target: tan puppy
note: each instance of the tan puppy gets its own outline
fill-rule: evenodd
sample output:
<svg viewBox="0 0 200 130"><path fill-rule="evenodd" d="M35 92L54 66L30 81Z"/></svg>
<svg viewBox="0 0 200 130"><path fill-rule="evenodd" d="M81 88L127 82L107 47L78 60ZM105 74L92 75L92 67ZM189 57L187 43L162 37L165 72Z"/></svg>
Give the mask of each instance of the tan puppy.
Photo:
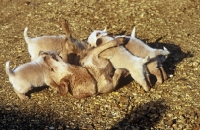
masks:
<svg viewBox="0 0 200 130"><path fill-rule="evenodd" d="M146 58L144 57L148 56L152 59L151 60L147 65L148 70L151 74L155 75L157 79L157 83L163 83L163 81L167 79L167 75L162 66L162 64L168 56L170 53L164 46L164 49L156 49L152 48L140 40L135 37L135 27L132 32L131 37L126 37L129 41L125 46L125 48L133 54L139 57ZM159 58L159 55L162 55L163 57L164 58Z"/></svg>
<svg viewBox="0 0 200 130"><path fill-rule="evenodd" d="M92 75L88 72L86 68L69 64L64 62L59 56L55 54L54 56L50 55L47 54L45 58L45 62L48 64L51 69L51 70L50 74L52 78L60 87L59 88L62 96L69 92L76 98L83 98L97 94L97 88L96 84L97 84Z"/></svg>
<svg viewBox="0 0 200 130"><path fill-rule="evenodd" d="M125 48L134 55L139 57L144 58L148 56L149 56L151 60L147 63L147 68L150 73L156 76L157 80L157 83L162 83L164 79L165 81L167 78L167 76L162 66L162 64L170 53L165 47L164 50L160 49L154 49L150 47L140 40L135 37L135 27L132 32L131 36L123 36L125 35L115 37L115 38L120 37L124 37L130 42L126 43ZM96 46L97 44L92 42L96 41L99 38L107 32L100 31L98 32L95 31L90 34L89 38L93 40L89 40L88 43L89 44L92 46ZM165 57L163 58L159 59L159 55L163 55ZM107 42L109 41L107 36ZM110 37L110 40L112 40L112 37ZM101 35L99 34L100 32L101 34Z"/></svg>
<svg viewBox="0 0 200 130"><path fill-rule="evenodd" d="M80 51L84 49L87 46L85 42L79 41L71 37L70 32L65 36L66 35L60 36L44 36L33 38L28 37L28 28L26 27L24 31L24 38L28 46L28 51L31 56L31 61L35 61L38 57L39 50L40 51L45 51L52 50L59 54L63 59L66 62L70 62L69 59L70 56L76 54ZM68 24L63 21L62 24L65 28L68 28ZM70 29L66 30L69 31L69 30ZM73 59L72 57L71 59ZM64 25L65 24L67 25Z"/></svg>
<svg viewBox="0 0 200 130"><path fill-rule="evenodd" d="M49 74L49 69L48 65L44 62L44 56L41 52L40 55L36 61L23 64L12 70L9 69L9 65L10 61L6 62L6 73L9 77L9 80L13 86L14 90L16 93L20 98L21 99L28 99L28 96L24 95L33 87L40 87L46 85L47 85L57 90L59 90L58 86L52 79Z"/></svg>
<svg viewBox="0 0 200 130"><path fill-rule="evenodd" d="M98 56L103 51L108 49L109 50L108 48L112 48L116 46L124 43L124 38L116 38L116 39L109 41L107 44L101 45L95 48L88 52L86 56L80 61L82 66L87 68L97 81L98 85L98 89L100 93L106 93L114 90L118 84L119 79L122 75L126 76L128 72L126 69L122 68L118 68L114 71L113 69L114 69L111 63L106 59ZM101 43L103 41L99 40L97 42ZM113 74L114 73L114 76Z"/></svg>
<svg viewBox="0 0 200 130"><path fill-rule="evenodd" d="M86 68L78 66L71 65L62 61L62 59L57 55L47 55L45 59L45 62L50 66L51 70L50 74L56 83L60 85L60 90L63 95L67 93L69 90L74 97L78 98L82 98L90 96L95 94L112 92L115 88L121 75L126 74L127 71L123 69L119 69L115 71L114 77L110 77L111 73L113 72L113 68L111 64L106 60L98 59L97 55L103 48L103 50L110 47L116 46L118 45L120 41L114 40L109 43L96 48L88 53L86 57L88 57L87 58L83 60L86 65L88 60L88 62L92 63L91 62L95 64L94 66L90 67L87 66ZM96 67L95 65L99 66L100 68ZM123 43L122 40L121 43ZM101 62L98 61L100 60Z"/></svg>
<svg viewBox="0 0 200 130"><path fill-rule="evenodd" d="M133 55L122 46L118 46L120 47L116 47L110 48L108 49L103 51L99 56L104 58L109 59L109 60L112 64L115 69L122 68L126 68L124 69L128 70L131 75L133 79L141 85L145 91L149 91L150 87L148 82L147 81L149 77L148 76L147 78L148 74L146 74L146 66L145 64L150 60L149 56L148 56L144 58L140 58ZM108 44L111 39L115 39L108 36L102 36L102 37L97 39L97 42L101 41L103 43L98 43L101 44Z"/></svg>

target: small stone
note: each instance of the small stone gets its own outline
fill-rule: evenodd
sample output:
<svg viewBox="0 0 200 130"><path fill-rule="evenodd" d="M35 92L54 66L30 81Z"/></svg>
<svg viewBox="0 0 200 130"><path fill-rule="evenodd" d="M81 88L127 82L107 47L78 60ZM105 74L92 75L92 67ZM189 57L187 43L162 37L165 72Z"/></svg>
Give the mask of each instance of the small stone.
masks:
<svg viewBox="0 0 200 130"><path fill-rule="evenodd" d="M58 128L58 130L63 130L63 127L59 125Z"/></svg>
<svg viewBox="0 0 200 130"><path fill-rule="evenodd" d="M169 121L165 121L165 124L169 126L172 126L173 124L173 120L167 120Z"/></svg>
<svg viewBox="0 0 200 130"><path fill-rule="evenodd" d="M49 128L50 130L54 130L56 128L54 126L50 126Z"/></svg>
<svg viewBox="0 0 200 130"><path fill-rule="evenodd" d="M7 107L5 108L8 112L9 111L13 109L9 106L5 106Z"/></svg>
<svg viewBox="0 0 200 130"><path fill-rule="evenodd" d="M53 4L50 2L47 4L51 6Z"/></svg>
<svg viewBox="0 0 200 130"><path fill-rule="evenodd" d="M128 102L129 100L129 98L124 96L121 96L120 98L120 102Z"/></svg>

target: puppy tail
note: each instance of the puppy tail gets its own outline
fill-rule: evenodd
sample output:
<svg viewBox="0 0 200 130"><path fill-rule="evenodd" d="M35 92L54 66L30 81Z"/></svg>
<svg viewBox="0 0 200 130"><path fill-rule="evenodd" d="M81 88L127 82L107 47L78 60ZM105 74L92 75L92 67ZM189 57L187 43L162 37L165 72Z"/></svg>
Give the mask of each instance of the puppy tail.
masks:
<svg viewBox="0 0 200 130"><path fill-rule="evenodd" d="M30 43L31 38L29 37L28 36L27 31L28 33L28 28L27 26L24 30L24 38L26 42L26 43Z"/></svg>
<svg viewBox="0 0 200 130"><path fill-rule="evenodd" d="M6 64L5 71L6 69L6 74L9 76L14 74L15 73L11 70L10 69L10 61L7 61Z"/></svg>
<svg viewBox="0 0 200 130"><path fill-rule="evenodd" d="M163 49L156 49L156 55L158 56L159 55L168 56L170 53L164 46Z"/></svg>

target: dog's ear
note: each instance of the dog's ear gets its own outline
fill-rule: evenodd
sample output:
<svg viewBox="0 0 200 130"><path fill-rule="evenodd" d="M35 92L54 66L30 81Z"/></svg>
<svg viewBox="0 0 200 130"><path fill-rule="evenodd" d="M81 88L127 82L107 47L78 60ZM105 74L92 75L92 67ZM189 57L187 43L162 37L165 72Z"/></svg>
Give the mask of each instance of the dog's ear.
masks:
<svg viewBox="0 0 200 130"><path fill-rule="evenodd" d="M101 45L103 41L101 40L103 39L99 38L96 40L96 46L97 46Z"/></svg>
<svg viewBox="0 0 200 130"><path fill-rule="evenodd" d="M70 83L68 79L67 80L65 76L64 78L61 79L59 87L60 94L63 96L67 94L66 93L68 92L68 90Z"/></svg>

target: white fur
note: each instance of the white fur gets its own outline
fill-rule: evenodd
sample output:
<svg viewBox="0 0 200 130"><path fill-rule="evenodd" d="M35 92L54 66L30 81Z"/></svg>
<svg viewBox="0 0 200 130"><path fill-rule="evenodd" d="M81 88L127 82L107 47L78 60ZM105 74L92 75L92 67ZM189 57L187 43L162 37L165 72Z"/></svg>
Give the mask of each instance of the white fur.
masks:
<svg viewBox="0 0 200 130"><path fill-rule="evenodd" d="M96 41L99 37L107 35L106 28L105 29L101 31L102 30L94 30L90 35L88 38L88 42L92 47L96 47ZM96 35L99 34L98 36Z"/></svg>
<svg viewBox="0 0 200 130"><path fill-rule="evenodd" d="M126 49L134 55L138 56L139 57L144 58L148 56L152 59L147 65L147 67L150 73L156 76L157 80L158 83L162 83L164 78L165 81L167 78L166 74L163 68L162 67L162 62L164 62L164 61L170 53L164 46L164 50L162 49L156 49L152 48L140 40L135 37L135 26L132 31L131 36L124 36L126 35L117 36L114 38L123 37L124 37L128 39L129 41L125 46ZM96 45L94 45L98 38L97 37L93 37L93 44L92 42L88 42L88 44L95 46ZM163 55L165 57L161 59L158 58L159 55ZM160 71L159 69L158 67L160 67ZM96 40L96 41L94 40L95 38ZM108 39L107 42L109 41ZM104 43L106 43L105 41ZM92 38L92 35L91 36Z"/></svg>
<svg viewBox="0 0 200 130"><path fill-rule="evenodd" d="M133 55L124 48L125 47L120 46L118 47L114 47L106 50L100 54L100 58L101 57L109 59L115 69L124 68L129 71L129 72L134 80L140 84L144 89L145 91L149 91L150 88L146 80L145 73L146 68L145 64L150 60L148 56L145 59L137 57Z"/></svg>
<svg viewBox="0 0 200 130"><path fill-rule="evenodd" d="M35 62L31 62L23 64L12 70L10 70L9 65L10 61L6 62L6 73L9 77L9 80L10 82L13 86L14 90L21 99L28 99L28 97L24 95L32 88L30 87L41 87L45 85L50 85L48 86L55 87L53 86L54 84L56 88L57 87L55 83L51 78L49 75L49 68L43 60L43 56L40 56Z"/></svg>

